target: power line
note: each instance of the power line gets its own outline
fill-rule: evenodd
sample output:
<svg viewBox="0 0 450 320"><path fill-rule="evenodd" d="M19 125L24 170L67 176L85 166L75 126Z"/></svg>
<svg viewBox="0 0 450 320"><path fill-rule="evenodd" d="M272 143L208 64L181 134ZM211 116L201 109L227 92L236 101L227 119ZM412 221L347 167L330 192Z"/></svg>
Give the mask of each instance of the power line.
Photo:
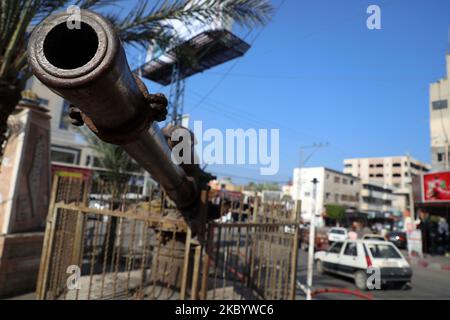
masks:
<svg viewBox="0 0 450 320"><path fill-rule="evenodd" d="M269 182L281 184L286 182L290 180L289 179L283 180L271 180L258 178L245 176L234 174L225 173L216 171L215 170L211 170L211 172L215 174L220 175L223 177L228 177L241 179L245 179L254 181L265 182Z"/></svg>
<svg viewBox="0 0 450 320"><path fill-rule="evenodd" d="M281 129L285 129L298 136L307 136L315 140L324 140L321 138L313 135L309 133L304 132L300 132L297 130L273 120L260 120L257 115L250 113L245 111L245 108L234 108L221 102L219 103L216 99L207 98L210 102L205 104L214 108L214 112L221 113L229 118L226 114L233 116L230 112L234 111L236 114L235 118L239 120L245 120L245 117L243 115L247 114L248 117L251 117L246 121L253 123L259 123L265 125L272 126L274 125ZM334 144L333 143L333 147L343 153L348 152ZM294 138L288 135L287 137L292 141L298 143L299 139L298 138ZM201 95L195 91L191 89L190 90L196 97ZM223 107L223 109L219 107L219 105ZM209 109L204 109L207 111Z"/></svg>
<svg viewBox="0 0 450 320"><path fill-rule="evenodd" d="M406 76L388 77L381 77L365 75L345 76L327 76L295 75L287 75L265 74L256 74L234 73L228 73L227 76L236 77L246 78L265 79L284 79L289 80L328 81L383 81L394 81L415 80L419 81L424 80L428 80L431 78L437 78L434 76L423 76L418 77L405 75ZM209 71L205 73L205 75L216 76L220 76L225 75L225 73Z"/></svg>

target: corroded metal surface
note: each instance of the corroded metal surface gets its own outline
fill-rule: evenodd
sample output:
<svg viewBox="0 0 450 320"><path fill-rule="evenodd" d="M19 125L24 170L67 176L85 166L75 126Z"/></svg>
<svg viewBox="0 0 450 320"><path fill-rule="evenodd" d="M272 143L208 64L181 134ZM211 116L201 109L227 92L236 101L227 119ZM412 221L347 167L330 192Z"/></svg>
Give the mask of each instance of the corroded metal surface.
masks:
<svg viewBox="0 0 450 320"><path fill-rule="evenodd" d="M133 75L128 65L123 48L113 26L103 17L93 12L81 10L81 29L68 29L66 22L70 16L67 12L51 16L42 22L32 33L28 48L28 58L34 75L53 91L67 100L80 111L80 117L76 118L76 124L84 123L104 141L119 144L164 187L169 196L176 204L178 208L192 208L199 201L199 193L195 181L188 178L184 170L171 161L171 151L156 122L164 117L164 105L168 102L159 95L149 95L144 84ZM192 216L192 211L186 210L185 216ZM78 110L72 110L72 114L76 114Z"/></svg>

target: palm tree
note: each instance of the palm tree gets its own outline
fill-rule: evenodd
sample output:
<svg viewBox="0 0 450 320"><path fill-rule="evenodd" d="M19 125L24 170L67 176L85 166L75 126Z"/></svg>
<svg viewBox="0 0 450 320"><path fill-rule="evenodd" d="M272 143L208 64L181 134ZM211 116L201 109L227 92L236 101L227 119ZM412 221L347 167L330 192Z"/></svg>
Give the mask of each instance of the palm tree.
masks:
<svg viewBox="0 0 450 320"><path fill-rule="evenodd" d="M202 21L206 23L212 19L232 20L242 27L247 28L252 28L265 25L269 20L274 10L268 0L158 0L151 6L149 0L136 0L136 5L126 14L115 4L120 1L107 0L0 0L0 165L2 156L2 146L6 140L7 120L17 104L26 82L31 75L26 58L26 44L28 36L35 26L51 14L72 5L76 5L83 9L93 9L101 12L113 22L117 28L120 37L124 44L144 47L155 43L162 48L166 47L173 38L176 42L176 37L168 25L166 20L177 20L187 25L194 20Z"/></svg>
<svg viewBox="0 0 450 320"><path fill-rule="evenodd" d="M104 142L88 129L82 127L79 131L86 141L89 146L95 153L98 164L103 170L97 172L96 181L104 181L105 192L111 195L111 199L114 207L114 202L120 202L119 196L126 193L127 185L131 177L130 173L133 169L135 162L120 146Z"/></svg>

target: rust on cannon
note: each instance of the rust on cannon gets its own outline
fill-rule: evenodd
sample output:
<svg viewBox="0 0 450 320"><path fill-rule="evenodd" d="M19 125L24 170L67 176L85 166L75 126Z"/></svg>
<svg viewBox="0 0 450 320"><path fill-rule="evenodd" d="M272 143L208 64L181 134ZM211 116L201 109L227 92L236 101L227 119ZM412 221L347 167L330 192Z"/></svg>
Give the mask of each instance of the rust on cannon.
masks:
<svg viewBox="0 0 450 320"><path fill-rule="evenodd" d="M70 14L64 13L53 15L44 20L32 33L28 46L28 59L34 74L43 84L72 104L71 115L74 124L79 125L85 124L103 141L119 145L158 181L187 219L192 220L199 200L200 188L198 182L172 161L171 150L164 135L156 122L165 119L167 101L163 95L150 95L143 82L131 72L120 40L112 24L99 14L83 9L80 16L81 20L80 29L69 29L67 24Z"/></svg>

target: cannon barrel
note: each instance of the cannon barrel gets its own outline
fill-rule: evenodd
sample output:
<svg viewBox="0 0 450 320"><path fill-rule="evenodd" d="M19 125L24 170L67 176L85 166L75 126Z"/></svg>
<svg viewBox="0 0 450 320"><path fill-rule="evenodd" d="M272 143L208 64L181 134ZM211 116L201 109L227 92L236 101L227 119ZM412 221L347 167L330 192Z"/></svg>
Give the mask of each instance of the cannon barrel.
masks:
<svg viewBox="0 0 450 320"><path fill-rule="evenodd" d="M30 38L28 46L28 59L34 75L51 90L81 110L89 121L88 125L102 140L119 145L158 181L179 209L192 207L198 198L198 192L195 182L187 176L183 169L171 161L171 151L166 140L152 116L149 104L142 91L142 84L137 83L130 69L120 40L112 24L100 15L86 10L80 10L80 28L71 28L76 25L68 23L73 19L69 13L56 14L49 17L36 27Z"/></svg>

